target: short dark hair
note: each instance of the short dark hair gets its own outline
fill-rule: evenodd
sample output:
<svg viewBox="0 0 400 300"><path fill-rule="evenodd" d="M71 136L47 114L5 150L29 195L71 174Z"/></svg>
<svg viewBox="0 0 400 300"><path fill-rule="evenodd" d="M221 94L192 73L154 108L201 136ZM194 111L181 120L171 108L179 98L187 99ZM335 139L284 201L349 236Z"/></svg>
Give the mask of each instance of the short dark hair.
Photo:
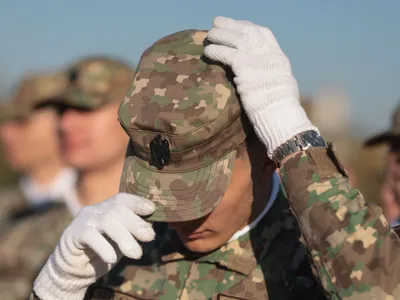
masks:
<svg viewBox="0 0 400 300"><path fill-rule="evenodd" d="M254 131L247 135L247 136L245 140L238 146L236 150L237 150L236 157L238 158L242 156L247 153L248 149L253 147L256 145L262 144L255 132Z"/></svg>

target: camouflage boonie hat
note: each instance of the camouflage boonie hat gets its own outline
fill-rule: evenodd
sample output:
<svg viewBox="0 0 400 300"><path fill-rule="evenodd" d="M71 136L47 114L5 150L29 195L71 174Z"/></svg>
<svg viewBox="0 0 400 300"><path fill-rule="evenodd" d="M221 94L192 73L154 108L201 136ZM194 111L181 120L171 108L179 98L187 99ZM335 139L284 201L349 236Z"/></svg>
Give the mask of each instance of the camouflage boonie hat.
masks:
<svg viewBox="0 0 400 300"><path fill-rule="evenodd" d="M63 103L76 108L94 109L115 101L121 101L124 97L131 86L133 78L134 70L131 66L124 62L113 58L112 57L87 57L77 62L66 71L69 82L68 88L63 98Z"/></svg>
<svg viewBox="0 0 400 300"><path fill-rule="evenodd" d="M392 115L392 125L390 129L366 140L364 143L365 146L371 146L391 141L392 140L398 138L400 138L400 105L398 105Z"/></svg>
<svg viewBox="0 0 400 300"><path fill-rule="evenodd" d="M155 213L147 219L151 221L173 222L197 219L212 212L222 199L229 184L236 155L236 150L246 137L248 121L244 117L235 88L232 83L233 74L231 70L208 60L203 55L204 47L207 31L186 30L165 37L158 41L143 53L136 72L132 88L122 103L119 110L119 121L130 138L120 185L120 191L139 195L152 200L156 205Z"/></svg>
<svg viewBox="0 0 400 300"><path fill-rule="evenodd" d="M65 91L67 84L65 74L61 73L41 73L25 76L17 86L13 96L12 96L11 100L1 107L0 118L0 122L6 122L10 120L27 117L32 111L41 106L48 101L59 99Z"/></svg>

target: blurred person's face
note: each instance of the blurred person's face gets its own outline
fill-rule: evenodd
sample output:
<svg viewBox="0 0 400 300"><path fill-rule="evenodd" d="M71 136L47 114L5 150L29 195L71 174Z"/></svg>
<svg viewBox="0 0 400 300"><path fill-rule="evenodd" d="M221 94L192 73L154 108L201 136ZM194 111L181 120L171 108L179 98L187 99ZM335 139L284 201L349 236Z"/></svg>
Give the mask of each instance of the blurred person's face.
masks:
<svg viewBox="0 0 400 300"><path fill-rule="evenodd" d="M92 111L85 111L68 108L61 111L61 135L62 147L67 163L76 168L82 170L89 170L114 164L121 161L125 154L128 141L128 137L121 127L117 118L117 111L120 103L116 102Z"/></svg>
<svg viewBox="0 0 400 300"><path fill-rule="evenodd" d="M179 237L185 247L191 251L203 253L215 250L223 245L239 230L246 226L252 218L257 217L265 206L268 199L269 193L268 187L275 169L275 165L268 158L265 148L258 148L258 150L254 149L254 155L248 155L247 150L236 159L234 166L230 183L226 192L220 203L209 215L193 221L168 223L170 226L176 230Z"/></svg>
<svg viewBox="0 0 400 300"><path fill-rule="evenodd" d="M389 148L389 152L387 157L387 161L386 174L382 187L381 194L383 198L391 198L400 206L400 137L390 141Z"/></svg>
<svg viewBox="0 0 400 300"><path fill-rule="evenodd" d="M388 174L387 179L388 180L392 181L399 185L400 185L400 137L390 141L389 147L389 151L387 159L387 170Z"/></svg>
<svg viewBox="0 0 400 300"><path fill-rule="evenodd" d="M37 168L46 163L52 157L59 156L59 149L57 129L58 127L58 117L55 111L50 108L42 108L34 111L31 115L26 118L5 123L0 126L0 137L1 143L5 157L12 169L22 173L31 171L35 168Z"/></svg>
<svg viewBox="0 0 400 300"><path fill-rule="evenodd" d="M397 137L390 142L389 147L389 152L392 156L396 156L397 158L396 160L397 164L400 164L400 137Z"/></svg>

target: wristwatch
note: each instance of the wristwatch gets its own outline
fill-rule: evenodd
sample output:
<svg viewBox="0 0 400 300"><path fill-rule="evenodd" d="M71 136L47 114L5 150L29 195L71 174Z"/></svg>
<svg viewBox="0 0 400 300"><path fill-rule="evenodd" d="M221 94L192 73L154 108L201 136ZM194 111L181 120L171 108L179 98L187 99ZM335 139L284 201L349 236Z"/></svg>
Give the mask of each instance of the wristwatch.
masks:
<svg viewBox="0 0 400 300"><path fill-rule="evenodd" d="M317 131L311 130L312 131L307 131L299 134L290 139L275 150L273 154L272 159L278 166L280 166L280 162L286 157L292 154L297 152L306 150L312 147L326 147L326 144L323 138L319 134Z"/></svg>

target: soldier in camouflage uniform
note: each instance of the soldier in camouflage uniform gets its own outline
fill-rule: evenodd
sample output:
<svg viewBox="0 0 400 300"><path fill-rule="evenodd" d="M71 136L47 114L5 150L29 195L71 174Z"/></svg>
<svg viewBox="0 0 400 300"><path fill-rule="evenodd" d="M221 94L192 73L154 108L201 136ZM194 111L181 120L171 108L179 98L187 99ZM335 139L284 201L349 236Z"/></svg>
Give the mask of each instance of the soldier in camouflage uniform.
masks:
<svg viewBox="0 0 400 300"><path fill-rule="evenodd" d="M387 163L386 172L383 184L381 188L381 204L384 211L385 215L392 224L392 225L396 225L400 224L400 105L398 105L393 113L392 120L392 127L388 130L366 140L364 144L367 147L385 144L389 145L389 152L387 158Z"/></svg>
<svg viewBox="0 0 400 300"><path fill-rule="evenodd" d="M398 265L399 238L390 228L380 210L374 206L367 206L359 192L349 187L347 175L330 144L326 145L318 131L309 121L299 103L297 84L292 75L290 65L269 29L247 22L217 17L207 39L216 44L204 46L207 32L188 30L164 37L143 53L132 88L120 107L119 119L130 138L119 194L82 211L64 233L59 244L36 280L31 299L83 299L88 285L103 274L109 273L87 290L85 299L367 299L398 299L400 295L400 278L391 263ZM219 61L231 67L244 110L240 108L230 70L212 61ZM279 172L285 191L280 191L274 176L274 162L279 168ZM244 111L247 115L265 149L248 128ZM306 257L307 253L315 269L314 274ZM306 244L300 243L300 227ZM144 219L153 223L154 231ZM145 242L141 249L137 241Z"/></svg>
<svg viewBox="0 0 400 300"><path fill-rule="evenodd" d="M8 217L11 212L31 204L39 204L52 198L61 198L63 194L68 193L75 181L75 173L70 169L66 168L60 151L57 133L58 119L56 112L50 108L46 108L42 106L45 101L57 98L63 93L66 87L66 80L62 73L52 73L45 72L36 74L27 75L17 86L11 101L4 103L0 112L0 140L4 155L11 168L23 175L17 188L8 189L0 192L0 222Z"/></svg>
<svg viewBox="0 0 400 300"><path fill-rule="evenodd" d="M59 110L61 119L60 123L61 141L66 162L79 171L79 177L75 190L69 195L68 200L74 208L76 214L82 206L90 205L108 198L118 191L120 176L124 160L128 138L122 129L117 119L117 111L121 100L129 89L133 79L134 69L125 62L107 56L90 56L73 63L66 71L69 82L68 88L60 102L47 103L54 105Z"/></svg>
<svg viewBox="0 0 400 300"><path fill-rule="evenodd" d="M63 202L65 197L73 188L76 178L76 174L71 168L66 168L59 149L58 130L58 116L54 109L42 106L45 102L59 98L64 93L67 83L65 77L62 73L42 73L28 76L19 84L12 100L3 106L0 115L0 136L5 155L11 167L23 174L18 187L5 190L0 192L0 299L25 299L29 296L33 280L53 249L66 226L71 222L72 216Z"/></svg>
<svg viewBox="0 0 400 300"><path fill-rule="evenodd" d="M59 98L47 98L41 106L55 108L61 113L60 122L61 142L66 162L78 170L79 176L76 184L63 199L68 209L47 211L28 218L24 217L23 221L8 229L0 249L0 254L5 258L0 267L3 274L7 274L7 279L3 283L8 284L12 279L12 288L3 286L0 299L27 299L31 289L31 283L57 243L62 232L82 206L105 199L118 191L118 186L128 139L115 117L121 99L129 88L133 78L133 69L124 63L108 57L89 57L78 61L69 67L64 74L67 79L67 86ZM92 186L92 190L87 188L88 182Z"/></svg>

